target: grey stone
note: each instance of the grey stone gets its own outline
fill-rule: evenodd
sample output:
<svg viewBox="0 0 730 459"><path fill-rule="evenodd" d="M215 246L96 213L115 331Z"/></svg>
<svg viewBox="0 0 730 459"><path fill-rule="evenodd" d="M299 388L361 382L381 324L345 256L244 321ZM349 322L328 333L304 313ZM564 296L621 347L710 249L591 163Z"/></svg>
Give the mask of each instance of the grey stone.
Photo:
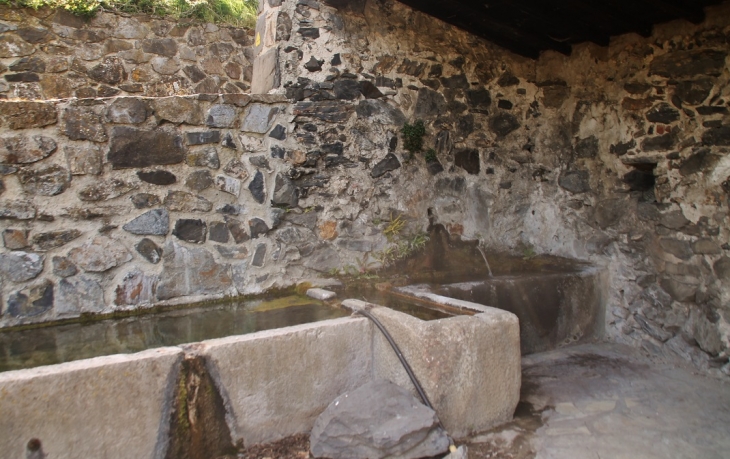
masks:
<svg viewBox="0 0 730 459"><path fill-rule="evenodd" d="M67 230L39 233L33 236L33 243L37 251L48 251L62 246L81 236L82 232L76 229Z"/></svg>
<svg viewBox="0 0 730 459"><path fill-rule="evenodd" d="M0 103L0 114L5 123L12 129L27 129L37 127L41 127L57 123L58 116L55 104L47 102L38 102L12 101Z"/></svg>
<svg viewBox="0 0 730 459"><path fill-rule="evenodd" d="M212 176L208 170L200 170L192 173L188 176L185 182L186 186L196 192L200 192L212 186L214 182Z"/></svg>
<svg viewBox="0 0 730 459"><path fill-rule="evenodd" d="M664 151L672 149L676 143L676 136L671 133L658 136L645 138L641 143L642 150L647 151Z"/></svg>
<svg viewBox="0 0 730 459"><path fill-rule="evenodd" d="M181 69L181 65L180 60L176 57L170 58L157 56L150 59L150 63L153 67L154 71L162 75L172 75L177 73ZM207 91L198 91L202 93Z"/></svg>
<svg viewBox="0 0 730 459"><path fill-rule="evenodd" d="M58 285L58 292L56 296L55 307L56 313L58 317L64 317L77 316L82 313L97 313L102 311L105 306L103 290L99 283L86 275L83 274L67 278L61 280Z"/></svg>
<svg viewBox="0 0 730 459"><path fill-rule="evenodd" d="M707 238L699 239L691 244L693 252L696 254L711 255L717 255L722 253L722 250L720 246L715 240Z"/></svg>
<svg viewBox="0 0 730 459"><path fill-rule="evenodd" d="M53 274L61 278L65 278L76 275L78 271L77 267L66 257L58 256L54 256L52 259Z"/></svg>
<svg viewBox="0 0 730 459"><path fill-rule="evenodd" d="M169 214L167 209L153 209L137 217L123 226L124 230L130 233L138 235L166 235L169 230Z"/></svg>
<svg viewBox="0 0 730 459"><path fill-rule="evenodd" d="M312 102L298 102L294 107L294 114L298 117L312 118L331 123L344 123L349 119L353 112L353 108L352 104L341 101L334 101L327 100ZM383 101L368 100L362 102L381 102Z"/></svg>
<svg viewBox="0 0 730 459"><path fill-rule="evenodd" d="M52 138L39 135L28 136L21 136L5 137L0 140L0 163L7 164L25 164L37 162L53 154L57 149L57 144Z"/></svg>
<svg viewBox="0 0 730 459"><path fill-rule="evenodd" d="M169 57L172 57L176 55L178 51L177 42L171 38L164 39L152 39L142 40L141 44L142 46L142 50L146 53L151 53Z"/></svg>
<svg viewBox="0 0 730 459"><path fill-rule="evenodd" d="M0 219L5 219L28 220L35 218L37 211L31 202L16 200L11 201L0 201Z"/></svg>
<svg viewBox="0 0 730 459"><path fill-rule="evenodd" d="M185 247L171 240L164 248L163 263L163 268L157 288L157 298L163 300L183 296L202 294L215 294L223 292L233 284L227 266L216 263L211 253L202 248L191 248Z"/></svg>
<svg viewBox="0 0 730 459"><path fill-rule="evenodd" d="M207 167L213 169L217 169L220 167L220 163L217 148L212 146L207 148L197 149L189 152L186 158L186 165L193 167Z"/></svg>
<svg viewBox="0 0 730 459"><path fill-rule="evenodd" d="M241 187L241 181L237 179L230 177L222 175L215 176L215 184L218 189L224 192L231 194L236 197L238 197L240 193Z"/></svg>
<svg viewBox="0 0 730 459"><path fill-rule="evenodd" d="M680 112L667 103L660 103L649 110L646 114L646 119L651 122L654 123L670 124L680 119Z"/></svg>
<svg viewBox="0 0 730 459"><path fill-rule="evenodd" d="M273 128L269 134L269 137L273 138L277 140L285 140L286 138L286 128L279 124Z"/></svg>
<svg viewBox="0 0 730 459"><path fill-rule="evenodd" d="M225 173L240 180L244 180L248 178L249 174L242 162L234 158L229 161L223 169Z"/></svg>
<svg viewBox="0 0 730 459"><path fill-rule="evenodd" d="M235 219L226 216L226 221L228 228L236 243L239 244L250 240L250 237L243 223Z"/></svg>
<svg viewBox="0 0 730 459"><path fill-rule="evenodd" d="M70 250L68 254L69 259L78 267L87 272L104 272L131 260L132 256L124 246L117 241L104 236L100 236L87 242L80 247Z"/></svg>
<svg viewBox="0 0 730 459"><path fill-rule="evenodd" d="M377 459L389 457L397 457L407 459L436 456L447 451L449 447L449 442L446 432L439 427L436 413L424 405L406 390L386 380L376 379L354 390L338 396L316 420L310 436L310 450L315 457L327 457L333 459Z"/></svg>
<svg viewBox="0 0 730 459"><path fill-rule="evenodd" d="M725 60L727 53L721 51L706 49L695 49L697 50L677 51L665 54L654 59L650 65L649 75L657 75L669 78L676 78L691 77L697 75L703 76L708 75L716 76L721 74L725 66Z"/></svg>
<svg viewBox="0 0 730 459"><path fill-rule="evenodd" d="M662 288L669 293L669 294L675 301L686 302L694 300L699 285L699 281L687 279L686 277L681 280L668 277L664 277L660 283Z"/></svg>
<svg viewBox="0 0 730 459"><path fill-rule="evenodd" d="M126 274L119 285L115 288L115 296L114 303L117 305L131 305L150 304L154 302L155 298L156 288L158 279L156 275L147 275L138 269L134 269Z"/></svg>
<svg viewBox="0 0 730 459"><path fill-rule="evenodd" d="M626 154L630 150L636 147L636 142L633 138L629 141L625 142L620 142L616 144L610 146L610 153L614 154L618 156L622 156Z"/></svg>
<svg viewBox="0 0 730 459"><path fill-rule="evenodd" d="M160 261L162 254L162 249L153 241L147 238L143 238L140 242L135 245L135 248L140 255L145 259L151 263L156 264Z"/></svg>
<svg viewBox="0 0 730 459"><path fill-rule="evenodd" d="M279 56L278 47L274 47L259 55L254 59L251 79L251 88L250 92L253 94L266 94L271 90L280 86L281 77L279 67Z"/></svg>
<svg viewBox="0 0 730 459"><path fill-rule="evenodd" d="M489 129L499 137L504 137L521 127L520 123L515 116L509 113L500 113L489 120Z"/></svg>
<svg viewBox="0 0 730 459"><path fill-rule="evenodd" d="M185 158L186 154L181 135L176 131L163 128L150 131L123 126L113 127L109 151L107 158L112 164L113 169L134 168L142 168L157 165L167 165L181 163Z"/></svg>
<svg viewBox="0 0 730 459"><path fill-rule="evenodd" d="M730 125L722 125L717 127L709 129L703 133L702 138L702 142L704 145L717 146L730 146Z"/></svg>
<svg viewBox="0 0 730 459"><path fill-rule="evenodd" d="M28 237L28 230L25 230L8 228L8 229L3 230L2 237L3 235L3 241L5 248L12 250L16 250L25 248L29 245L27 237Z"/></svg>
<svg viewBox="0 0 730 459"><path fill-rule="evenodd" d="M414 117L418 119L427 119L434 118L442 114L445 108L446 102L442 94L429 88L419 88L414 111Z"/></svg>
<svg viewBox="0 0 730 459"><path fill-rule="evenodd" d="M454 164L458 167L460 167L470 174L475 175L479 174L480 170L480 160L479 151L476 149L463 149L455 152L454 159Z"/></svg>
<svg viewBox="0 0 730 459"><path fill-rule="evenodd" d="M670 309L671 307L672 299L670 295L658 285L656 283L656 276L653 276L652 285L650 285L642 292L642 296L648 300L655 308L662 309Z"/></svg>
<svg viewBox="0 0 730 459"><path fill-rule="evenodd" d="M279 108L264 104L254 103L249 105L241 127L241 131L263 134L269 130L276 116L279 112Z"/></svg>
<svg viewBox="0 0 730 459"><path fill-rule="evenodd" d="M249 161L252 165L263 169L270 170L271 168L267 158L263 155L259 155L257 156L253 156L249 157Z"/></svg>
<svg viewBox="0 0 730 459"><path fill-rule="evenodd" d="M488 110L491 105L492 101L490 92L486 89L482 89L466 90L466 99L470 109L481 112Z"/></svg>
<svg viewBox="0 0 730 459"><path fill-rule="evenodd" d="M227 128L234 127L238 118L238 113L235 107L231 105L218 104L211 107L206 118L206 125L210 127L223 128Z"/></svg>
<svg viewBox="0 0 730 459"><path fill-rule="evenodd" d="M80 200L88 202L95 202L113 199L123 195L137 188L139 184L117 179L108 179L83 188L77 193Z"/></svg>
<svg viewBox="0 0 730 459"><path fill-rule="evenodd" d="M186 138L188 145L197 145L217 143L220 142L220 131L215 130L213 131L204 131L186 132Z"/></svg>
<svg viewBox="0 0 730 459"><path fill-rule="evenodd" d="M0 58L18 57L31 55L35 51L35 47L31 44L12 34L8 33L3 33L0 37Z"/></svg>
<svg viewBox="0 0 730 459"><path fill-rule="evenodd" d="M402 111L397 108L390 105L385 101L381 100L363 100L358 103L356 110L358 118L366 119L371 122L375 123L388 125L393 124L397 126L401 126L405 123L406 118Z"/></svg>
<svg viewBox="0 0 730 459"><path fill-rule="evenodd" d="M265 200L265 191L264 176L258 169L248 187L255 201L259 203L259 204L263 204Z"/></svg>
<svg viewBox="0 0 730 459"><path fill-rule="evenodd" d="M110 85L116 85L123 82L127 79L127 74L121 59L112 55L111 57L105 57L102 62L90 69L87 73L89 77L96 81Z"/></svg>
<svg viewBox="0 0 730 459"><path fill-rule="evenodd" d="M253 239L259 238L258 237L266 234L270 229L266 223L262 219L258 218L253 218L249 220L250 237Z"/></svg>
<svg viewBox="0 0 730 459"><path fill-rule="evenodd" d="M335 98L345 100L354 100L359 98L361 94L361 84L357 80L347 79L342 79L334 82L334 87L333 87Z"/></svg>
<svg viewBox="0 0 730 459"><path fill-rule="evenodd" d="M385 95L371 82L366 80L360 82L360 91L366 99L377 99L382 97Z"/></svg>
<svg viewBox="0 0 730 459"><path fill-rule="evenodd" d="M662 249L680 259L684 260L688 260L694 255L689 242L681 240L668 238L663 238L659 241Z"/></svg>
<svg viewBox="0 0 730 459"><path fill-rule="evenodd" d="M83 146L71 145L64 146L64 150L68 166L72 175L99 175L102 171L102 167L103 155L101 150L97 145L91 144L87 144Z"/></svg>
<svg viewBox="0 0 730 459"><path fill-rule="evenodd" d="M725 281L730 281L730 257L725 256L717 260L713 265L713 269L718 279Z"/></svg>
<svg viewBox="0 0 730 459"><path fill-rule="evenodd" d="M324 60L318 60L315 56L311 56L309 61L308 61L304 64L304 68L310 72L318 72L322 70L322 65L324 64Z"/></svg>
<svg viewBox="0 0 730 459"><path fill-rule="evenodd" d="M590 136L583 139L579 139L576 143L575 150L577 158L586 158L588 159L597 157L599 153L599 143L598 139L594 136Z"/></svg>
<svg viewBox="0 0 730 459"><path fill-rule="evenodd" d="M687 226L690 222L685 216L681 209L668 212L664 213L659 217L659 224L667 228L675 230L679 230Z"/></svg>
<svg viewBox="0 0 730 459"><path fill-rule="evenodd" d="M197 83L205 79L207 75L195 65L188 65L182 69L184 73L188 76L189 79L195 83Z"/></svg>
<svg viewBox="0 0 730 459"><path fill-rule="evenodd" d="M137 176L144 182L156 185L170 185L175 183L177 179L175 175L169 171L163 170L155 170L153 171L138 171Z"/></svg>
<svg viewBox="0 0 730 459"><path fill-rule="evenodd" d="M140 209L153 207L159 205L161 202L158 196L153 194L147 193L141 193L131 196L130 198L135 208Z"/></svg>
<svg viewBox="0 0 730 459"><path fill-rule="evenodd" d="M58 165L51 165L47 167L38 169L20 169L17 173L18 179L25 193L43 196L54 196L63 193L70 185L71 178L68 170Z"/></svg>
<svg viewBox="0 0 730 459"><path fill-rule="evenodd" d="M188 212L209 212L214 205L204 197L181 191L169 191L162 204L171 211Z"/></svg>
<svg viewBox="0 0 730 459"><path fill-rule="evenodd" d="M130 97L128 98L119 98L112 102L107 109L106 116L109 121L113 123L124 124L139 124L145 122L149 114L149 109L146 103L140 99Z"/></svg>
<svg viewBox="0 0 730 459"><path fill-rule="evenodd" d="M393 153L388 153L385 158L376 164L371 171L371 177L377 178L383 175L388 172L393 171L401 167L400 161L397 158Z"/></svg>
<svg viewBox="0 0 730 459"><path fill-rule="evenodd" d="M658 324L643 316L637 314L633 316L642 329L655 339L663 343L671 339L674 335L666 330L665 330Z"/></svg>
<svg viewBox="0 0 730 459"><path fill-rule="evenodd" d="M257 245L253 255L251 264L255 267L259 267L260 268L264 266L265 262L265 258L267 250L267 244L261 243Z"/></svg>
<svg viewBox="0 0 730 459"><path fill-rule="evenodd" d="M612 198L610 199L606 199L601 201L596 205L594 213L594 219L601 229L606 229L617 224L626 211L627 204L625 200L618 198Z"/></svg>
<svg viewBox="0 0 730 459"><path fill-rule="evenodd" d="M0 273L2 277L13 282L24 282L35 278L43 271L44 257L34 253L19 251L13 251L6 253L0 253Z"/></svg>
<svg viewBox="0 0 730 459"><path fill-rule="evenodd" d="M39 43L45 41L45 40L49 33L48 29L43 28L21 27L16 32L22 39L29 43Z"/></svg>
<svg viewBox="0 0 730 459"><path fill-rule="evenodd" d="M223 147L235 150L237 149L237 146L231 133L229 131L224 137L221 143Z"/></svg>
<svg viewBox="0 0 730 459"><path fill-rule="evenodd" d="M337 295L336 293L331 291L319 288L311 288L306 291L307 296L317 300L324 301L330 300L336 297Z"/></svg>
<svg viewBox="0 0 730 459"><path fill-rule="evenodd" d="M339 239L337 242L337 246L347 250L365 253L373 251L374 244L371 240L363 239Z"/></svg>
<svg viewBox="0 0 730 459"><path fill-rule="evenodd" d="M675 87L674 93L682 103L690 105L700 105L707 99L714 85L713 79L708 78L700 78L693 81L687 81L679 82Z"/></svg>
<svg viewBox="0 0 730 459"><path fill-rule="evenodd" d="M159 121L169 121L176 124L185 123L193 125L197 125L202 124L203 118L202 105L190 98L184 97L163 97L152 101L155 115Z"/></svg>
<svg viewBox="0 0 730 459"><path fill-rule="evenodd" d="M244 246L231 246L233 247L217 245L215 247L216 249L222 257L227 259L242 260L246 259L248 256L248 249ZM234 270L233 276L236 275Z"/></svg>
<svg viewBox="0 0 730 459"><path fill-rule="evenodd" d="M280 173L276 177L274 193L272 200L272 204L276 206L281 206L289 208L297 207L298 203L298 199L296 189L289 178L285 175Z"/></svg>
<svg viewBox="0 0 730 459"><path fill-rule="evenodd" d="M559 177L558 182L559 186L572 193L584 193L590 191L589 175L588 171L580 170L570 170L562 172Z"/></svg>
<svg viewBox="0 0 730 459"><path fill-rule="evenodd" d="M322 243L314 248L311 254L306 258L305 258L303 263L305 267L321 272L327 272L333 269L338 269L342 267L342 262L338 253L332 246L326 243Z"/></svg>
<svg viewBox="0 0 730 459"><path fill-rule="evenodd" d="M53 308L54 300L54 284L49 280L45 279L38 284L23 290L13 292L8 296L7 305L7 314L12 317L18 317L18 318L38 316L49 311Z"/></svg>
<svg viewBox="0 0 730 459"><path fill-rule="evenodd" d="M223 243L228 243L230 235L228 228L227 223L223 222L211 222L209 229L209 233L208 237L211 241Z"/></svg>
<svg viewBox="0 0 730 459"><path fill-rule="evenodd" d="M205 242L207 229L207 225L204 221L197 219L181 219L177 220L174 228L172 234L178 238L185 241L195 243L201 243Z"/></svg>

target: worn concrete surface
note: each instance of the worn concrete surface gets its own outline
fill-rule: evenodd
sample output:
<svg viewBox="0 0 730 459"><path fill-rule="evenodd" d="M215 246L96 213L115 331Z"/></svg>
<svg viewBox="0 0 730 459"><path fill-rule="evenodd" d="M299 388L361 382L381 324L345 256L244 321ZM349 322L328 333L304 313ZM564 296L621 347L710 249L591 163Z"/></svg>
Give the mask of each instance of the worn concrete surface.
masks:
<svg viewBox="0 0 730 459"><path fill-rule="evenodd" d="M514 421L473 439L469 447L469 458L537 459L652 459L657 458L717 459L730 457L730 386L727 382L694 373L677 362L652 362L629 347L610 344L577 346L523 358L523 380L521 400Z"/></svg>
<svg viewBox="0 0 730 459"><path fill-rule="evenodd" d="M230 417L228 421L234 441L242 439L246 445L276 440L311 429L317 416L340 394L358 387L372 378L372 327L365 318L344 318L246 335L208 341L200 344L199 352L209 360L209 369L217 382Z"/></svg>
<svg viewBox="0 0 730 459"><path fill-rule="evenodd" d="M26 458L26 446L32 438L40 439L43 450L49 459L78 458L124 458L137 459L162 457L166 443L166 428L168 424L169 409L164 400L174 380L183 353L180 348L159 348L134 354L108 356L31 369L0 373L0 456L9 459Z"/></svg>
<svg viewBox="0 0 730 459"><path fill-rule="evenodd" d="M379 319L391 334L417 376L446 429L453 436L462 436L481 431L510 420L519 399L520 378L519 331L517 317L508 312L473 304L473 309L486 311L472 316L456 316L440 320L424 321L384 307L374 307L369 311ZM413 391L413 386L400 362L382 334L376 332L374 336L374 374ZM367 303L355 300L348 300L342 303L350 308L366 307Z"/></svg>

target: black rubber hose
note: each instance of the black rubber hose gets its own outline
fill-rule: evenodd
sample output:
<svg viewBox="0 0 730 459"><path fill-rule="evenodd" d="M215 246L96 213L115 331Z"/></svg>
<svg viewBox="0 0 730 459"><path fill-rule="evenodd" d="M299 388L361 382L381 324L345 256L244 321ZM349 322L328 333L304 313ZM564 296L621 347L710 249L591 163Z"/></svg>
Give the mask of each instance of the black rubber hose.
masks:
<svg viewBox="0 0 730 459"><path fill-rule="evenodd" d="M366 317L374 323L384 336L394 351L403 366L424 404L435 412L435 410L429 400L424 390L410 366L392 337L379 320L368 311L364 309L361 309L354 312L360 314ZM440 420L437 415L437 420L440 428L445 432L447 432ZM450 445L453 446L453 441L450 436L449 439Z"/></svg>

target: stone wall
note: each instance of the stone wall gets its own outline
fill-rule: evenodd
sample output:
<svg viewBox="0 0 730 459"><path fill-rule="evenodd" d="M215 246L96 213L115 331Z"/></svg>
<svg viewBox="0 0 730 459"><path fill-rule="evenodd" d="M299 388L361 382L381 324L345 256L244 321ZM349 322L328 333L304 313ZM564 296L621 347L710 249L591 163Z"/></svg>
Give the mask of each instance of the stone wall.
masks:
<svg viewBox="0 0 730 459"><path fill-rule="evenodd" d="M406 214L414 230L426 228L429 220L444 224L454 236L478 240L491 250L562 255L586 260L610 270L610 296L606 321L609 338L639 346L652 355L680 356L707 370L729 373L730 301L730 227L728 217L730 186L730 112L728 108L727 38L730 33L730 8L726 5L710 10L704 23L698 26L679 21L659 26L648 39L633 35L616 37L607 49L588 44L575 47L571 58L547 51L537 62L521 58L392 1L331 1L337 10L315 1L265 2L256 36L264 38L253 71L270 79L253 85L286 94L293 102L293 122L287 144L298 186L307 185L300 206L322 205L321 218L335 222L335 246L353 248L341 239L349 234L378 233L378 222L390 215ZM400 126L422 119L428 129L425 149L434 148L438 163L404 152ZM270 56L278 56L278 65L272 68ZM358 245L365 252L378 248Z"/></svg>
<svg viewBox="0 0 730 459"><path fill-rule="evenodd" d="M701 26L677 21L657 28L650 39L629 35L615 38L609 47L577 46L571 58L547 52L537 61L527 60L392 1L339 2L340 10L313 0L263 1L254 43L252 87L270 96L229 95L149 99L136 98L2 103L3 193L0 197L5 245L0 263L3 275L3 325L80 314L104 295L104 311L170 301L190 301L200 295L250 293L334 269L373 267L390 244L383 233L390 219L400 216L407 222L401 238L426 229L431 222L444 224L455 237L480 240L489 250L561 255L587 260L610 271L606 327L609 338L639 346L654 355L682 356L705 370L729 372L730 274L728 203L730 167L730 116L727 109L729 7L714 8ZM400 127L420 119L426 124L426 149L433 148L437 162L404 151Z"/></svg>
<svg viewBox="0 0 730 459"><path fill-rule="evenodd" d="M0 11L0 97L6 99L42 99L87 98L135 95L154 97L203 93L244 93L250 88L253 37L251 30L189 22L154 19L144 16L132 16L101 12L88 21L61 10L42 9L38 10L13 8L2 5Z"/></svg>

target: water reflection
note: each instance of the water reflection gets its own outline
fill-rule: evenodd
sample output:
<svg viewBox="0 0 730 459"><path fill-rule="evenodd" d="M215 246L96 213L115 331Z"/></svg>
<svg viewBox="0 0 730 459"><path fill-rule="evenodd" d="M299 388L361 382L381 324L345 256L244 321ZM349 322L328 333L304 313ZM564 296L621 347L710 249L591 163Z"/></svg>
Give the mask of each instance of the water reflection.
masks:
<svg viewBox="0 0 730 459"><path fill-rule="evenodd" d="M293 296L271 301L258 300L214 306L186 309L114 320L106 320L84 324L70 324L30 330L0 332L0 371L28 368L112 354L137 352L151 348L189 343L210 339L243 334L347 316L348 312L299 296Z"/></svg>

